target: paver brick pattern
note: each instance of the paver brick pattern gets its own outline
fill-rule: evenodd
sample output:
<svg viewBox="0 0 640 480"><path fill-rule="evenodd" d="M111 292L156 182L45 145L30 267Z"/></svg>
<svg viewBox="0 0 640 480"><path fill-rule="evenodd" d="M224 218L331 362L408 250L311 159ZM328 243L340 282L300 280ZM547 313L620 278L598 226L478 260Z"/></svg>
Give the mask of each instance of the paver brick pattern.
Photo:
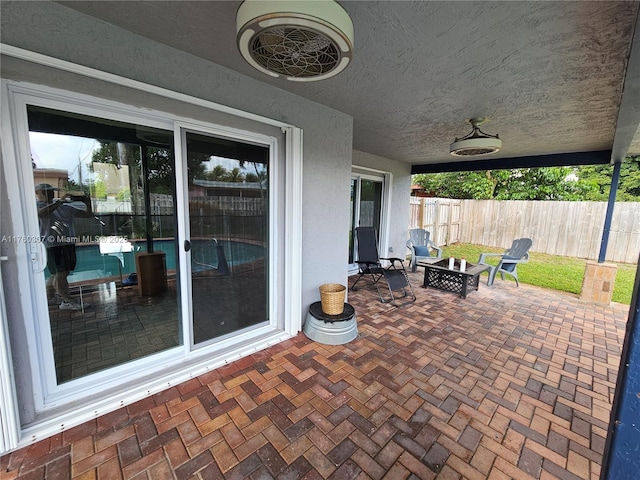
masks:
<svg viewBox="0 0 640 480"><path fill-rule="evenodd" d="M365 288L349 293L349 302L355 307L360 336L346 345L333 346L312 342L302 333L285 342L2 457L2 480L29 479L287 479L598 479L629 307L624 305L601 306L580 301L575 296L499 280L492 289L484 284L464 300L452 293L420 288L421 272L410 275L418 300L399 309L380 303L374 290Z"/></svg>

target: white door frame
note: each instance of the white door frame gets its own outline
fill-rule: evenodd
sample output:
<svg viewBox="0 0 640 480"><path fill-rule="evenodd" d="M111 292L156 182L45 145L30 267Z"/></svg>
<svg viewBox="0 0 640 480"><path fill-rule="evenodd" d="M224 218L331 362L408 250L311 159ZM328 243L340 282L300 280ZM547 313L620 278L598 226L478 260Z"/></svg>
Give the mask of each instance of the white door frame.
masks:
<svg viewBox="0 0 640 480"><path fill-rule="evenodd" d="M382 183L381 203L380 208L379 249L379 255L384 258L388 249L389 229L389 214L391 194L392 173L365 167L357 166L353 165L352 169L351 180L356 179L363 179L377 181ZM352 275L358 273L358 264L348 264L348 275ZM359 209L360 191L357 191L354 208ZM357 219L359 215L359 211L355 213Z"/></svg>
<svg viewBox="0 0 640 480"><path fill-rule="evenodd" d="M2 275L1 276L3 262L8 261L9 257L2 254L2 248L0 251L0 453L14 449L18 445L20 428L17 410L17 400L14 385L14 376L10 345ZM0 199L2 196L2 191L3 183L0 181ZM2 230L0 224L0 239L2 236Z"/></svg>
<svg viewBox="0 0 640 480"><path fill-rule="evenodd" d="M278 160L284 141L279 142L274 137L245 131L241 132L227 128L194 122L176 121L174 131L174 138L176 162L176 211L181 213L178 217L178 228L180 267L180 278L185 279L181 299L183 330L189 353L195 352L209 345L216 345L220 348L231 347L242 336L242 332L236 332L228 339L213 339L200 346L194 345L191 273L191 250L185 251L183 244L185 240L191 240L189 217L187 174L187 150L186 133L192 133L261 145L269 149L269 205L275 205L277 188L276 181L280 168ZM278 262L270 262L268 282L269 291L267 295L269 316L268 325L262 328L265 332L278 327L278 320L282 317L275 294L277 282L280 277ZM269 228L268 251L269 258L275 258L278 234L276 228ZM269 213L269 225L277 225L279 216L276 208ZM256 328L252 328L246 334L254 335Z"/></svg>

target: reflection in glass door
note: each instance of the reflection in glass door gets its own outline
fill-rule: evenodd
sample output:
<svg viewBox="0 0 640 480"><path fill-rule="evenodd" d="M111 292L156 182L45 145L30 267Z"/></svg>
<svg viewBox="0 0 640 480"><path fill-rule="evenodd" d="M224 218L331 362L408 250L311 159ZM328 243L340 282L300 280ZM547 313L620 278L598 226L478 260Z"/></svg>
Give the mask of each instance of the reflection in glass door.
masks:
<svg viewBox="0 0 640 480"><path fill-rule="evenodd" d="M268 147L196 133L186 132L187 183L189 219L189 239L186 245L190 259L193 345L199 347L268 321L268 194L268 163L270 151Z"/></svg>
<svg viewBox="0 0 640 480"><path fill-rule="evenodd" d="M349 264L354 264L355 258L355 247L353 241L355 228L361 226L371 226L375 227L378 233L378 240L380 240L381 218L383 191L383 179L364 178L361 176L356 176L351 179L351 197L350 202L351 224L349 235Z"/></svg>
<svg viewBox="0 0 640 480"><path fill-rule="evenodd" d="M151 128L102 118L29 105L27 109L31 158L24 160L31 163L33 176L26 186L37 198L36 207L42 245L47 250L46 263L36 274L36 279L45 284L47 298L39 301L42 309L39 318L46 368L52 368L47 374L58 385L182 345L181 323L177 299L176 219L173 204L175 185L172 131ZM140 258L152 254L163 258L161 269L150 273L141 271ZM149 283L162 278L158 288L149 289ZM49 354L54 365L50 367Z"/></svg>

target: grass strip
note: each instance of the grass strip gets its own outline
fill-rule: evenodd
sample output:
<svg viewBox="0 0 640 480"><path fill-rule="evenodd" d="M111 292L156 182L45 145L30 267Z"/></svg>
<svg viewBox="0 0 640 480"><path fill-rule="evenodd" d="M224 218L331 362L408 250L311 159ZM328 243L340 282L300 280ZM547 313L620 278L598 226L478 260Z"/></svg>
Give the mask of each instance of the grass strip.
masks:
<svg viewBox="0 0 640 480"><path fill-rule="evenodd" d="M530 252L528 263L517 265L519 282L576 294L580 294L587 260L579 258ZM617 303L630 304L636 271L636 264L630 264L618 263L614 290L612 300ZM502 253L505 249L468 244L455 244L443 248L443 257L466 258L468 262L476 263L481 253L489 252L494 253ZM487 262L497 266L498 259L490 257ZM505 274L505 280L514 281L511 276ZM496 281L501 281L499 274ZM481 277L486 280L486 274Z"/></svg>

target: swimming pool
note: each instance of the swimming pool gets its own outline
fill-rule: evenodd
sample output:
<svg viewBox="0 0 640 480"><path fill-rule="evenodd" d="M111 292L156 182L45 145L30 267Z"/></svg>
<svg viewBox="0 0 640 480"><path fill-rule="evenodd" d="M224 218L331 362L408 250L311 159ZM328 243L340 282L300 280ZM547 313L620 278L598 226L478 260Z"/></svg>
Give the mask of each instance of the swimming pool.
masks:
<svg viewBox="0 0 640 480"><path fill-rule="evenodd" d="M224 271L226 262L227 269L264 259L266 250L265 246L242 241L207 239L205 240L192 240L192 247L191 254L192 272L200 272L210 270L218 270L222 273L229 273ZM98 244L83 244L77 246L77 267L69 278L70 282L113 277L122 275L124 277L136 271L135 254L147 251L145 240L131 241L133 248L133 252L104 255L100 253ZM154 251L161 251L165 253L167 271L177 270L176 256L177 250L176 242L171 239L154 240ZM45 269L45 278L49 277L49 271ZM222 266L220 260L224 255Z"/></svg>

